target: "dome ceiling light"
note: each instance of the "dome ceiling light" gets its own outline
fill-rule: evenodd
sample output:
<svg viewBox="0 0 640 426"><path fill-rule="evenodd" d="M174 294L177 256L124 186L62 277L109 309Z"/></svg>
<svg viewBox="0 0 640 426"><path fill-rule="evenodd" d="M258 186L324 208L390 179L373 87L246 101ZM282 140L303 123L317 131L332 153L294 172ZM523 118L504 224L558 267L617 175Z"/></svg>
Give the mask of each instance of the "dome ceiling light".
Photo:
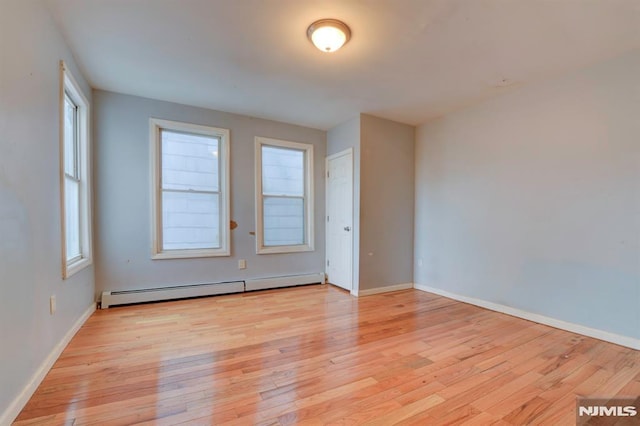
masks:
<svg viewBox="0 0 640 426"><path fill-rule="evenodd" d="M344 44L348 42L351 36L351 32L348 26L344 23L335 19L321 19L311 24L307 30L307 35L311 42L320 50L324 52L334 52L341 48Z"/></svg>

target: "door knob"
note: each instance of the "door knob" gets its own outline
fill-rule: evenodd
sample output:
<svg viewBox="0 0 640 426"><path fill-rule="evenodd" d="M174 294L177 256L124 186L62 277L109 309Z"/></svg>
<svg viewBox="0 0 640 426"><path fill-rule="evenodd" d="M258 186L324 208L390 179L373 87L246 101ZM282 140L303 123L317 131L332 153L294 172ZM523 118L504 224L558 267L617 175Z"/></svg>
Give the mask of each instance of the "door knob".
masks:
<svg viewBox="0 0 640 426"><path fill-rule="evenodd" d="M349 231L352 229L348 226L345 226L344 229L345 231Z"/></svg>

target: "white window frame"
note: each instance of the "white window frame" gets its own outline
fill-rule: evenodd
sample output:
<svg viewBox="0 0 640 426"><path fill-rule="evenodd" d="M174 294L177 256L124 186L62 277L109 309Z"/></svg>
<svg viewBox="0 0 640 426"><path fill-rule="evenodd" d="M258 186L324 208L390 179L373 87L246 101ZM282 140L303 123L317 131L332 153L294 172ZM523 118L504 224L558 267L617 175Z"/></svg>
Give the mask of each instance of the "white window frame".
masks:
<svg viewBox="0 0 640 426"><path fill-rule="evenodd" d="M255 192L256 214L255 220L256 232L256 254L263 254L306 252L314 250L314 196L313 145L311 144L287 141L263 137L255 137ZM304 232L305 240L304 244L296 245L268 246L264 246L263 209L262 170L262 146L292 149L304 151L305 164L304 203Z"/></svg>
<svg viewBox="0 0 640 426"><path fill-rule="evenodd" d="M230 256L230 228L229 224L230 212L229 169L230 157L229 145L230 133L228 129L160 119L150 117L151 191L152 259L167 259ZM161 158L161 130L175 131L219 138L219 168L220 210L220 247L207 249L188 249L162 250L162 217Z"/></svg>
<svg viewBox="0 0 640 426"><path fill-rule="evenodd" d="M66 279L92 264L91 193L90 132L90 104L76 80L71 73L65 63L60 61L60 91L59 98L60 118L59 127L60 149L60 196L61 214L62 278ZM67 260L66 221L66 199L65 182L66 178L65 165L65 99L67 95L77 108L76 140L77 158L77 169L75 178L79 184L79 219L80 255L72 259Z"/></svg>

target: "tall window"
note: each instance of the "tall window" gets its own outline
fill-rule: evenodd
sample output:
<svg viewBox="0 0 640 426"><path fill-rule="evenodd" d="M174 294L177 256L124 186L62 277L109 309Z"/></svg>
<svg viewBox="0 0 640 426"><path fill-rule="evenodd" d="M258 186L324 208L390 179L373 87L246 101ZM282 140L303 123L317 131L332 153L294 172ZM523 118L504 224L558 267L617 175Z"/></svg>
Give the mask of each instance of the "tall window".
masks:
<svg viewBox="0 0 640 426"><path fill-rule="evenodd" d="M313 145L256 137L256 203L257 253L261 254L306 251L313 251L313 169Z"/></svg>
<svg viewBox="0 0 640 426"><path fill-rule="evenodd" d="M89 152L89 104L75 80L66 67L64 63L61 63L61 124L60 129L61 149L61 192L63 264L63 278L67 278L83 268L91 264L90 195L89 173L90 169Z"/></svg>
<svg viewBox="0 0 640 426"><path fill-rule="evenodd" d="M153 190L154 219L153 236L153 258L161 258L224 256L229 256L229 221L228 156L229 130L156 119L151 119L151 142L154 165Z"/></svg>

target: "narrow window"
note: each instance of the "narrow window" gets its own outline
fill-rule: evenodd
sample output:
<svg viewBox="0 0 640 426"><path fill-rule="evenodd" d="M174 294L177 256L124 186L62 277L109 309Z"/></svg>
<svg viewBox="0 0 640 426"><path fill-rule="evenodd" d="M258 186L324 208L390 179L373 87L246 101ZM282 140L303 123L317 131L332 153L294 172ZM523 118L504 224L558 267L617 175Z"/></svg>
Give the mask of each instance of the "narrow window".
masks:
<svg viewBox="0 0 640 426"><path fill-rule="evenodd" d="M313 145L258 137L256 141L256 205L257 253L262 254L307 251L313 250L313 210L312 183Z"/></svg>
<svg viewBox="0 0 640 426"><path fill-rule="evenodd" d="M90 175L89 146L89 104L77 83L64 64L61 62L61 149L61 193L63 264L62 278L67 278L92 263L90 217L90 188L89 179Z"/></svg>
<svg viewBox="0 0 640 426"><path fill-rule="evenodd" d="M154 201L153 258L160 258L224 256L229 255L229 219L228 162L228 148L229 130L156 119L151 119L151 140L154 165L153 194Z"/></svg>

